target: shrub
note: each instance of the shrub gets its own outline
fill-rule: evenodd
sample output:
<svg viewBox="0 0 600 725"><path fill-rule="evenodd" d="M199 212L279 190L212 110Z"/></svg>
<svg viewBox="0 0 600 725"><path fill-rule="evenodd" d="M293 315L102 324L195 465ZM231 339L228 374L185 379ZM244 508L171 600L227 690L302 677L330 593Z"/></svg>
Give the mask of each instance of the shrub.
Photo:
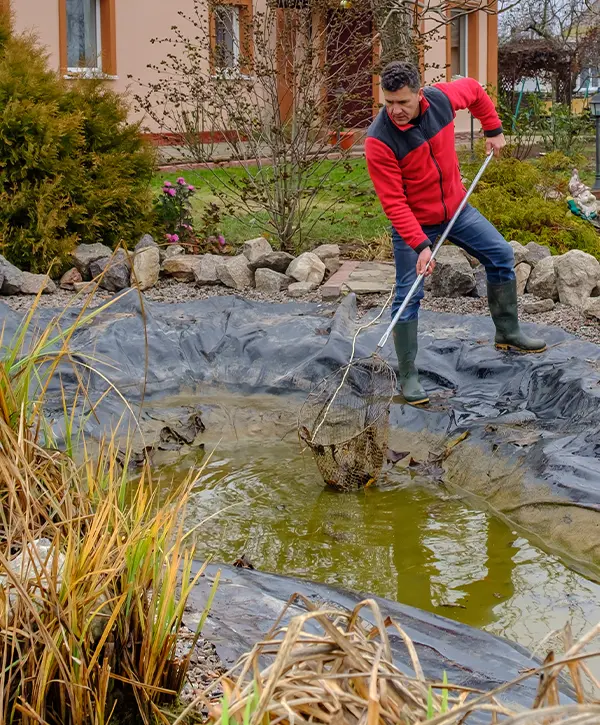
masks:
<svg viewBox="0 0 600 725"><path fill-rule="evenodd" d="M60 268L77 242L102 241L113 246L121 240L126 242L150 225L152 207L149 186L154 166L154 153L140 137L138 125L126 123L127 108L121 96L102 87L100 81L83 81L70 87L54 72L48 69L48 59L33 37L10 35L4 25L0 37L0 131L0 252L23 269L46 272L53 263Z"/></svg>
<svg viewBox="0 0 600 725"><path fill-rule="evenodd" d="M163 183L159 197L155 200L155 208L158 228L168 243L176 243L188 247L192 253L223 253L229 251L226 241L219 227L221 220L221 211L219 205L213 202L208 202L198 216L198 224L194 224L194 210L192 204L192 198L195 193L195 187L187 182L184 177L177 177L175 184L166 178Z"/></svg>
<svg viewBox="0 0 600 725"><path fill-rule="evenodd" d="M159 222L164 228L167 242L180 242L184 244L192 242L194 237L192 208L190 200L195 191L194 186L188 185L183 177L179 177L174 185L167 179L163 185L160 196L156 202L157 215Z"/></svg>
<svg viewBox="0 0 600 725"><path fill-rule="evenodd" d="M506 158L490 165L471 198L472 202L506 238L526 244L531 241L546 245L555 253L563 253L571 249L580 249L600 258L600 238L591 225L571 215L564 200L544 199L543 189L548 189L553 180L537 166L529 162L522 162L514 158ZM547 164L560 162L558 157L553 157ZM471 170L463 169L467 176L472 176ZM554 186L560 186L560 180L556 180Z"/></svg>
<svg viewBox="0 0 600 725"><path fill-rule="evenodd" d="M573 113L569 105L554 102L548 112L548 116L542 133L544 146L547 151L560 151L569 156L575 155L582 152L589 137L593 136L594 128L594 120L588 111L580 114Z"/></svg>
<svg viewBox="0 0 600 725"><path fill-rule="evenodd" d="M570 175L574 167L582 168L587 164L587 160L585 156L581 154L577 154L569 156L560 151L552 151L535 162L536 166L545 174L568 173Z"/></svg>
<svg viewBox="0 0 600 725"><path fill-rule="evenodd" d="M99 80L85 80L77 83L65 94L63 107L72 113L80 116L83 141L78 153L79 179L75 179L69 189L73 201L84 213L72 215L68 229L77 234L81 243L102 242L114 248L121 240L127 243L150 229L152 222L152 197L150 185L156 165L155 150L140 136L140 123L128 123L127 118L129 109L123 96L108 89Z"/></svg>

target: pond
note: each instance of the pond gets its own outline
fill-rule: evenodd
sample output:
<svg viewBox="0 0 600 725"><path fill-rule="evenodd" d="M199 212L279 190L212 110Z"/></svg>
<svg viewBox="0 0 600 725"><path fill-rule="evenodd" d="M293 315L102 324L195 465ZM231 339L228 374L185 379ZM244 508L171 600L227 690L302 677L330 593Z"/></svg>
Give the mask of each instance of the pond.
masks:
<svg viewBox="0 0 600 725"><path fill-rule="evenodd" d="M558 557L539 548L500 519L472 507L445 486L400 465L393 468L377 486L359 492L341 494L325 488L309 452L303 452L295 433L296 400L266 396L237 397L213 390L202 395L205 449L164 455L161 468L162 482L180 479L196 468L197 481L189 515L191 525L202 522L198 536L198 555L230 564L243 555L259 570L302 577L396 600L506 637L534 650L548 634L570 622L575 637L600 619L600 585L569 569ZM191 398L170 401L173 407Z"/></svg>

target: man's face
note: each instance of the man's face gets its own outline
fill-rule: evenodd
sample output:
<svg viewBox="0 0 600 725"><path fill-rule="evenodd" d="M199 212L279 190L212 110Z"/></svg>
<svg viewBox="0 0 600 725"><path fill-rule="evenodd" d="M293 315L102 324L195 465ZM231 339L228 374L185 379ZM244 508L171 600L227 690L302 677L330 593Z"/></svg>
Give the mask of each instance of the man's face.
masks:
<svg viewBox="0 0 600 725"><path fill-rule="evenodd" d="M416 118L419 112L419 106L422 95L422 91L412 91L407 85L395 91L384 91L385 104L388 112L396 124L401 126L409 123L412 119Z"/></svg>

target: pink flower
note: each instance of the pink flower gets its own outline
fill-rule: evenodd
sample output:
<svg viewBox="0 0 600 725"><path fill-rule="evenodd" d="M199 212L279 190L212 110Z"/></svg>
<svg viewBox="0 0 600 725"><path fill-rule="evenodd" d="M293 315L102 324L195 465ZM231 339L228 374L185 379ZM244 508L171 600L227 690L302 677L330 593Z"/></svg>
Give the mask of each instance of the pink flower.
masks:
<svg viewBox="0 0 600 725"><path fill-rule="evenodd" d="M223 235L219 235L218 238L218 242L220 246L225 246L226 242L226 241Z"/></svg>
<svg viewBox="0 0 600 725"><path fill-rule="evenodd" d="M179 177L178 179L177 177L177 184L181 185L185 184L185 179L183 177Z"/></svg>
<svg viewBox="0 0 600 725"><path fill-rule="evenodd" d="M179 236L177 234L173 234L172 236L171 234L171 241L174 242L178 242L179 240Z"/></svg>
<svg viewBox="0 0 600 725"><path fill-rule="evenodd" d="M172 197L174 197L176 194L176 189L174 188L169 188L168 190L167 188L167 193Z"/></svg>
<svg viewBox="0 0 600 725"><path fill-rule="evenodd" d="M164 183L164 187L168 187L172 186L171 182L167 180Z"/></svg>
<svg viewBox="0 0 600 725"><path fill-rule="evenodd" d="M195 191L195 187L192 185L188 185L188 190L192 192Z"/></svg>

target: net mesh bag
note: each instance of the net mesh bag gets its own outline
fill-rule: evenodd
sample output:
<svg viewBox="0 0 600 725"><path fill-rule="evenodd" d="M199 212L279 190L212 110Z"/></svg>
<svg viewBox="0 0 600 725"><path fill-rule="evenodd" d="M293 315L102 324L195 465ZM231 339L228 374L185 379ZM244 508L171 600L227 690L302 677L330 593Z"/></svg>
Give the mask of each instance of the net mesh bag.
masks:
<svg viewBox="0 0 600 725"><path fill-rule="evenodd" d="M387 459L390 406L395 393L396 377L392 368L377 356L358 360L332 374L315 387L308 397L300 412L298 430L300 438L310 449L325 483L340 491L356 490L370 485L377 480Z"/></svg>

